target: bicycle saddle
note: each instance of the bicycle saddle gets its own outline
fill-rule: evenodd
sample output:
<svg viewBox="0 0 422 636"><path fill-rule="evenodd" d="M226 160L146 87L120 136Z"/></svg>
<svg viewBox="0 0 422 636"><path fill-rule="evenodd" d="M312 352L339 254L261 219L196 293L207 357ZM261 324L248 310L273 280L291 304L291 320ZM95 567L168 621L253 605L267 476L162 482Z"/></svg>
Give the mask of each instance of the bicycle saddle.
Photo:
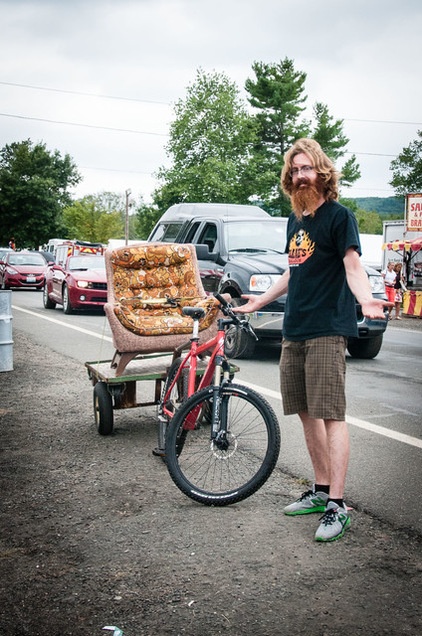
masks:
<svg viewBox="0 0 422 636"><path fill-rule="evenodd" d="M181 312L185 315L189 316L194 320L199 320L205 315L205 311L203 308L199 307L183 307Z"/></svg>

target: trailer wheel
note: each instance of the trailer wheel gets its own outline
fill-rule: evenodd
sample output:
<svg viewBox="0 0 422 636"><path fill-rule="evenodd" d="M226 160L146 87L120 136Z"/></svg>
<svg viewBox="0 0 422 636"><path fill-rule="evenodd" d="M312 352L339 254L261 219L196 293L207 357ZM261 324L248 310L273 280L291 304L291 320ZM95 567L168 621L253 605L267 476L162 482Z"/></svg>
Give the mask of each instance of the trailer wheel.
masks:
<svg viewBox="0 0 422 636"><path fill-rule="evenodd" d="M113 408L112 397L107 388L107 384L104 382L97 382L94 387L93 397L95 422L100 435L110 435L113 431Z"/></svg>

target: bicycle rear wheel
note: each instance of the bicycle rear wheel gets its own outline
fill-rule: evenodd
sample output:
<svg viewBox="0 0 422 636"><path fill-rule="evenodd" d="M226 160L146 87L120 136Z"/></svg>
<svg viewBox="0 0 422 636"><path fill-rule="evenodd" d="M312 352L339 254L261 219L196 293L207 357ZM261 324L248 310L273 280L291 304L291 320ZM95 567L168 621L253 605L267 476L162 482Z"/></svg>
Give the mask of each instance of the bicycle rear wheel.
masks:
<svg viewBox="0 0 422 636"><path fill-rule="evenodd" d="M166 406L173 414L177 408L177 405L181 403L187 399L188 389L188 369L182 371L179 381L173 388ZM164 405L164 398L167 394L168 390L176 376L182 363L182 358L177 358L169 368L160 399L159 409L162 409Z"/></svg>
<svg viewBox="0 0 422 636"><path fill-rule="evenodd" d="M178 407L178 405L187 399L188 389L188 369L183 369L178 381L175 385L165 401L168 391L176 376L182 363L182 359L180 357L173 361L168 371L164 386L162 390L158 407L158 417L159 421L158 434L158 443L152 452L154 455L164 458L165 454L165 439L168 423L172 416L168 415L163 411L165 406L167 411L173 414Z"/></svg>
<svg viewBox="0 0 422 636"><path fill-rule="evenodd" d="M267 481L275 466L280 452L280 431L277 417L268 402L254 390L239 385L229 384L220 390L220 414L227 414L227 433L224 438L224 443L211 439L211 423L209 415L212 411L213 391L212 387L206 387L191 397L179 408L169 424L166 435L165 457L169 473L174 482L184 494L203 504L213 506L224 506L243 500L257 491ZM194 425L193 429L186 428Z"/></svg>

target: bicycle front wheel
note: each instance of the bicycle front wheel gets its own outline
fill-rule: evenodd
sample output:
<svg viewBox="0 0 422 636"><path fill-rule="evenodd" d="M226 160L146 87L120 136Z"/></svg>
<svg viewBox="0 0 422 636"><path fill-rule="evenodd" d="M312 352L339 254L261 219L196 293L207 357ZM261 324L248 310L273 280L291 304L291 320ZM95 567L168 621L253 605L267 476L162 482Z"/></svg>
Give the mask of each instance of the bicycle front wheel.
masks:
<svg viewBox="0 0 422 636"><path fill-rule="evenodd" d="M224 419L223 436L211 439L211 419L213 396L213 387L206 387L192 396L179 408L169 424L166 435L165 456L170 476L181 491L194 500L206 505L215 506L224 506L243 500L257 491L267 481L275 466L280 452L280 431L277 417L268 402L254 390L238 385L230 384L220 389L220 419Z"/></svg>

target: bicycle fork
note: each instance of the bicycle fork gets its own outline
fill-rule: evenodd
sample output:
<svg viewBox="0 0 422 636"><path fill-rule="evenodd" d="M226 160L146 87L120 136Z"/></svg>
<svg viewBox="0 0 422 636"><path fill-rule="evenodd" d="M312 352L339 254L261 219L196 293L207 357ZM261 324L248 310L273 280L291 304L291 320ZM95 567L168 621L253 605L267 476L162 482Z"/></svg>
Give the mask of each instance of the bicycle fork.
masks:
<svg viewBox="0 0 422 636"><path fill-rule="evenodd" d="M215 375L212 393L212 416L211 439L217 446L221 450L227 450L229 444L227 436L228 422L228 398L222 395L222 390L226 384L230 381L229 376L229 364L223 356L217 356L216 360Z"/></svg>

